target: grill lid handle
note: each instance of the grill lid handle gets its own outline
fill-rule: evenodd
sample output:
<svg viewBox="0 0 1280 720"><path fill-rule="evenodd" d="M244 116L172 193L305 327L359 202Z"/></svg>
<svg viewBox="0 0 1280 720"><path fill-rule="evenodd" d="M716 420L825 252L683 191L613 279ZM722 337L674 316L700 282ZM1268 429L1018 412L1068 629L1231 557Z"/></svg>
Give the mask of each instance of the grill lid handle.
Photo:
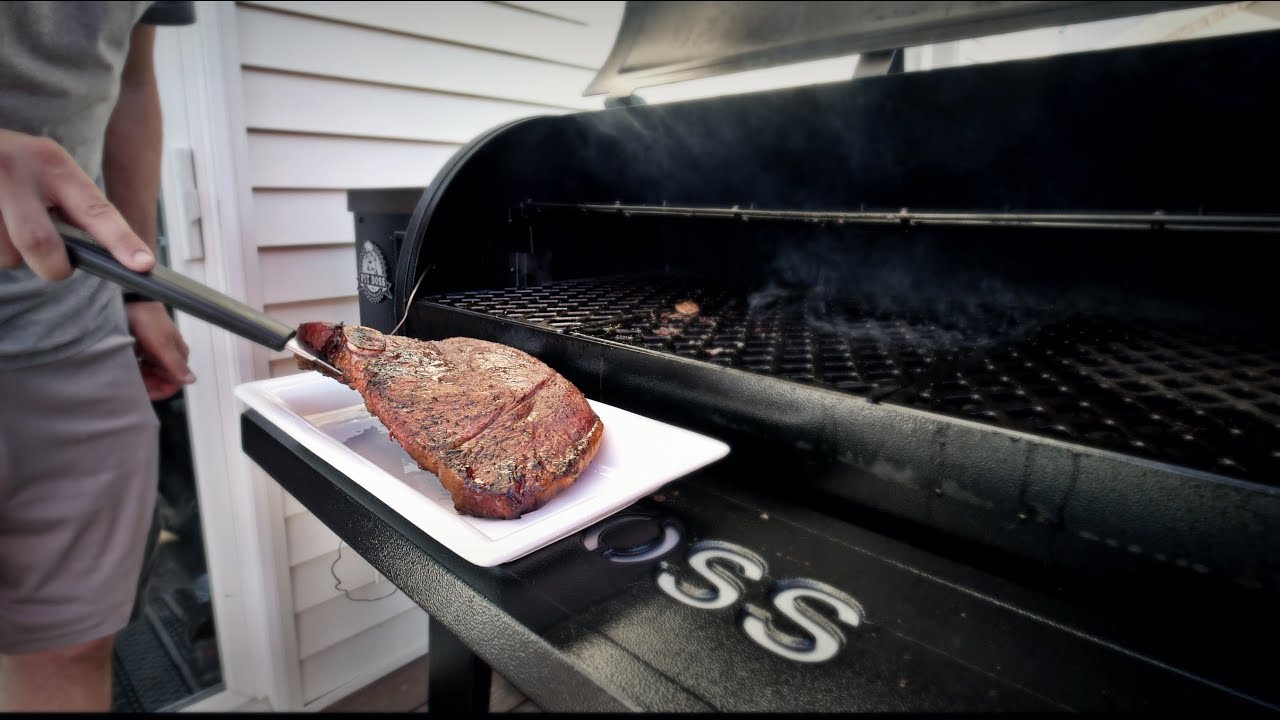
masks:
<svg viewBox="0 0 1280 720"><path fill-rule="evenodd" d="M238 335L253 342L275 350L285 350L287 342L295 335L296 329L230 297L158 264L149 273L138 273L126 268L88 234L53 217L55 226L64 240L72 264L86 272L110 281L126 289L162 302Z"/></svg>

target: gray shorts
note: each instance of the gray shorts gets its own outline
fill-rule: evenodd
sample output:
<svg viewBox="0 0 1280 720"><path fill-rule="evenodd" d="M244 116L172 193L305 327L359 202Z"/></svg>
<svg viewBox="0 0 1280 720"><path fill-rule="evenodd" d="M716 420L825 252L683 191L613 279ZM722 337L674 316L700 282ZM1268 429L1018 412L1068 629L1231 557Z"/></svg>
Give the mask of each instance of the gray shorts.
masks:
<svg viewBox="0 0 1280 720"><path fill-rule="evenodd" d="M0 655L19 655L69 647L118 632L129 622L157 493L158 455L158 421L146 395L129 336L116 334L104 339L79 356L34 367L0 371Z"/></svg>

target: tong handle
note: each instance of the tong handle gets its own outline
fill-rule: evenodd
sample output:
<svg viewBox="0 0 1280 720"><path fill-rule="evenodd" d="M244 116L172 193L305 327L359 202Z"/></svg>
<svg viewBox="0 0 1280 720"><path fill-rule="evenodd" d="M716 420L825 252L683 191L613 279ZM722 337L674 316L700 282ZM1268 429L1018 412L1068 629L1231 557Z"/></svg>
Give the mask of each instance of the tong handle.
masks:
<svg viewBox="0 0 1280 720"><path fill-rule="evenodd" d="M86 272L113 282L122 287L162 302L238 335L253 342L275 350L284 350L287 342L296 332L295 328L280 322L230 297L158 264L149 273L139 273L126 268L89 235L80 230L55 219L55 225L64 241L72 264Z"/></svg>

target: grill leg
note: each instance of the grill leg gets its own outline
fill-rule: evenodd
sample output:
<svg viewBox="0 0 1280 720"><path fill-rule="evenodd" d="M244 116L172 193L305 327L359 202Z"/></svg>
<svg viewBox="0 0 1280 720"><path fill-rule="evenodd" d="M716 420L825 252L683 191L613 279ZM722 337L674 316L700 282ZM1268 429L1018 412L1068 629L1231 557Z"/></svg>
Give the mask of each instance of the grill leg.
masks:
<svg viewBox="0 0 1280 720"><path fill-rule="evenodd" d="M477 656L455 635L433 617L429 617L428 676L428 711L435 713L487 713L489 709L491 670L487 664Z"/></svg>

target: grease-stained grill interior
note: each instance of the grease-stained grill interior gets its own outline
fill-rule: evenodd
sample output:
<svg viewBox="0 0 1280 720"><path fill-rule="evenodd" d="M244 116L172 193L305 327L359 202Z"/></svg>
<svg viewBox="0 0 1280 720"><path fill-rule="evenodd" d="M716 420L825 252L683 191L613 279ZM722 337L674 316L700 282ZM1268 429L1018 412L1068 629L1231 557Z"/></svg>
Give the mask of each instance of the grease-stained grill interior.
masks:
<svg viewBox="0 0 1280 720"><path fill-rule="evenodd" d="M1280 348L1192 326L1162 326L1122 316L1055 311L1051 308L1011 307L991 302L957 303L944 311L903 298L895 304L880 297L818 304L804 292L775 289L755 292L706 279L640 276L565 281L531 288L470 291L427 298L429 302L734 369L822 387L840 392L1273 485L1280 476ZM698 312L684 314L675 307L692 300Z"/></svg>

